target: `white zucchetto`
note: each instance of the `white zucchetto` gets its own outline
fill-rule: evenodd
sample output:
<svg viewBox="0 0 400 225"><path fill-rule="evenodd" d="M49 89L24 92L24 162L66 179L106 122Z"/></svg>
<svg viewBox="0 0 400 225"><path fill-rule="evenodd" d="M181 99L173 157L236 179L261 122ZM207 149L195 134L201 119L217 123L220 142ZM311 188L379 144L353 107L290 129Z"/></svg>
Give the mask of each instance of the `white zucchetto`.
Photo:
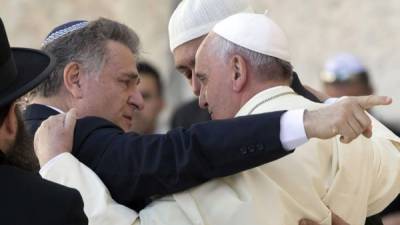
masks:
<svg viewBox="0 0 400 225"><path fill-rule="evenodd" d="M212 31L227 40L235 44L258 53L271 56L290 62L290 54L287 37L281 28L265 14L249 13L239 13L226 18L215 25Z"/></svg>

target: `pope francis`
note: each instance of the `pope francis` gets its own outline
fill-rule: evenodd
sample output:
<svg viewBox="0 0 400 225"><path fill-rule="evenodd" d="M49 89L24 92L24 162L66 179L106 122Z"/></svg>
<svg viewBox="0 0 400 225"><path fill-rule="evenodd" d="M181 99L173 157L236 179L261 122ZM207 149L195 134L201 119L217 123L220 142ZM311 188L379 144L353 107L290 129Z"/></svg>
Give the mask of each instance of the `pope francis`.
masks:
<svg viewBox="0 0 400 225"><path fill-rule="evenodd" d="M232 176L212 181L190 190L154 202L141 212L142 217L154 224L208 224L212 225L233 224L259 224L282 225L297 224L300 219L305 217L318 221L322 224L331 224L330 209L351 224L364 224L365 218L381 211L393 200L400 190L400 155L398 151L400 139L372 117L373 123L373 135L371 139L360 137L350 144L342 144L338 138L326 140L312 140L300 147L291 155L260 167ZM208 109L214 120L286 109L315 109L322 106L298 95L289 88L292 70L286 37L282 30L264 14L240 13L227 18L216 25L201 45L196 56L196 75L201 83L200 105ZM263 150L255 142L252 147L241 150L243 154ZM355 123L350 124L356 130Z"/></svg>

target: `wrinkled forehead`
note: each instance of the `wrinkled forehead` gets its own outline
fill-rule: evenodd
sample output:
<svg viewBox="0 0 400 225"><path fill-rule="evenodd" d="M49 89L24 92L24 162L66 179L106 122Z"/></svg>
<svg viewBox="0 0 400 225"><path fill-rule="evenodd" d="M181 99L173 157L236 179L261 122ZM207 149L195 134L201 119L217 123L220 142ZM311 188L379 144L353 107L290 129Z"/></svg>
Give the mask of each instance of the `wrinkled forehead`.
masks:
<svg viewBox="0 0 400 225"><path fill-rule="evenodd" d="M203 67L205 63L207 63L208 59L217 59L213 54L214 50L213 48L217 46L213 46L212 42L216 36L217 35L211 32L206 36L199 46L199 47L197 50L195 58L196 65L202 66Z"/></svg>
<svg viewBox="0 0 400 225"><path fill-rule="evenodd" d="M109 41L106 46L105 59L103 66L102 71L106 70L116 74L133 74L138 77L138 73L137 62L138 58L137 53L132 52L127 46L121 43L113 41Z"/></svg>

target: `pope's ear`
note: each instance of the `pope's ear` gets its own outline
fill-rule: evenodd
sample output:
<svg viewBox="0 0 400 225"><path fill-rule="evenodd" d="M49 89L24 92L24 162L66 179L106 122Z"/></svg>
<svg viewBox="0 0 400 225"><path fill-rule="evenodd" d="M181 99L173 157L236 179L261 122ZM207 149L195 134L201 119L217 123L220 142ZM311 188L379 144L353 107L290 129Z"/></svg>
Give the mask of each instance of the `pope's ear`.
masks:
<svg viewBox="0 0 400 225"><path fill-rule="evenodd" d="M233 89L234 91L239 92L243 89L247 81L248 77L247 71L246 62L242 56L238 55L233 55L230 62L232 69L232 79Z"/></svg>
<svg viewBox="0 0 400 225"><path fill-rule="evenodd" d="M65 87L70 94L75 98L82 98L82 90L81 85L83 77L82 76L82 66L76 62L69 62L64 68L63 77L64 79L64 83Z"/></svg>

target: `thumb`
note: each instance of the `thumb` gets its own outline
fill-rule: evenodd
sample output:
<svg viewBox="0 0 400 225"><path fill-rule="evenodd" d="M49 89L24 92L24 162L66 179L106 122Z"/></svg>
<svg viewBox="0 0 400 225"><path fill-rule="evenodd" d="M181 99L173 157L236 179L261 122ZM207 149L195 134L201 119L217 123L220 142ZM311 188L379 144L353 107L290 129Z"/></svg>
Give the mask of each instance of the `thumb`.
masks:
<svg viewBox="0 0 400 225"><path fill-rule="evenodd" d="M77 110L73 108L69 110L66 114L64 123L64 127L69 130L74 130L77 118L76 111Z"/></svg>
<svg viewBox="0 0 400 225"><path fill-rule="evenodd" d="M370 138L372 135L372 125L370 124L363 132L362 134L367 138Z"/></svg>
<svg viewBox="0 0 400 225"><path fill-rule="evenodd" d="M319 224L311 220L307 219L302 219L299 221L299 225L319 225Z"/></svg>
<svg viewBox="0 0 400 225"><path fill-rule="evenodd" d="M367 109L371 108L375 106L382 105L388 105L392 103L392 98L385 96L379 96L371 95L369 96L365 96L357 97L357 100L360 105L363 109Z"/></svg>
<svg viewBox="0 0 400 225"><path fill-rule="evenodd" d="M349 224L340 217L334 213L332 213L332 225L351 225Z"/></svg>

